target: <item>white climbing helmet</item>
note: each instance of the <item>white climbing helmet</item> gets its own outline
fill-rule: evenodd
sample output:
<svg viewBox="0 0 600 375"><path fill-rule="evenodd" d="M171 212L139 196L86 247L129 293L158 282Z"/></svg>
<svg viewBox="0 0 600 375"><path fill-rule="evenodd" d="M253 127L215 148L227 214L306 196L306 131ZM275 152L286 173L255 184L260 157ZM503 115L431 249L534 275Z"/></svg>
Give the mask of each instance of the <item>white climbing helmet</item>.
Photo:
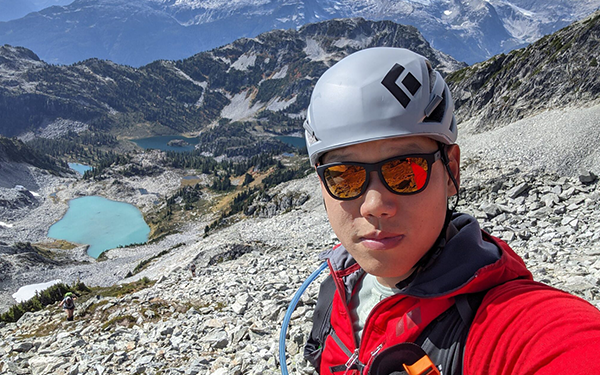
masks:
<svg viewBox="0 0 600 375"><path fill-rule="evenodd" d="M311 164L315 166L320 157L328 151L347 146L381 139L406 136L420 135L428 137L445 144L454 144L457 137L457 128L453 113L454 106L449 88L439 73L433 69L427 58L408 50L399 48L377 47L359 51L348 56L337 63L323 74L313 90L306 120L304 124L306 142Z"/></svg>

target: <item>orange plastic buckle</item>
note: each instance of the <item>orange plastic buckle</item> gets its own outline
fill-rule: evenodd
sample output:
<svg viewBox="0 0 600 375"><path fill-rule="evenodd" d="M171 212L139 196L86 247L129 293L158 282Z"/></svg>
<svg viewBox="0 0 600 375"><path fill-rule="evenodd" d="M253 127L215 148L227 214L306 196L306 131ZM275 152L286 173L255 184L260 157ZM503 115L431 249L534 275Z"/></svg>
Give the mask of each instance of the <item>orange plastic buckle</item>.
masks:
<svg viewBox="0 0 600 375"><path fill-rule="evenodd" d="M403 366L408 375L440 375L440 372L427 355L425 355L420 359L416 362L409 366L403 363Z"/></svg>

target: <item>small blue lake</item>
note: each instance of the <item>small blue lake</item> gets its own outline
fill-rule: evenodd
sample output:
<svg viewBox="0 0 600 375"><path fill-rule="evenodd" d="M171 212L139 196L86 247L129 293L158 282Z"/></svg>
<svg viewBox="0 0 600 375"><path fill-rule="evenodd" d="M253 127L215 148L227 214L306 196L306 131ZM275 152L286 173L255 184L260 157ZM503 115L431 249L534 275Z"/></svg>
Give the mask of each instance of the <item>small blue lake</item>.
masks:
<svg viewBox="0 0 600 375"><path fill-rule="evenodd" d="M87 165L76 163L68 163L69 167L77 172L82 175L87 171L92 169L92 167Z"/></svg>
<svg viewBox="0 0 600 375"><path fill-rule="evenodd" d="M130 140L135 143L140 147L146 149L158 149L164 151L170 151L183 152L194 151L195 145L199 143L199 138L189 138L181 136L157 136L155 137L137 139ZM169 145L169 142L179 140L188 143L181 146Z"/></svg>
<svg viewBox="0 0 600 375"><path fill-rule="evenodd" d="M285 143L295 147L299 149L306 147L305 139L303 137L291 136L276 136L275 138Z"/></svg>
<svg viewBox="0 0 600 375"><path fill-rule="evenodd" d="M90 245L88 249L88 255L96 258L105 250L137 243L146 243L151 230L144 220L140 211L133 205L121 202L114 201L98 196L89 196L74 199L69 201L69 208L61 220L51 226L47 237L66 240L71 242Z"/></svg>

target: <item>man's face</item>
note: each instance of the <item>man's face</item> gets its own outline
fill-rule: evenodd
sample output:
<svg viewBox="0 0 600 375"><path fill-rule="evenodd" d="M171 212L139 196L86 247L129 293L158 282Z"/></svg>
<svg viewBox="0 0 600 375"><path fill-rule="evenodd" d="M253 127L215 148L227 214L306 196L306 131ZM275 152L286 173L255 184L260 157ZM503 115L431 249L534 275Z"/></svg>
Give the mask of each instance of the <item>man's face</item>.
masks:
<svg viewBox="0 0 600 375"><path fill-rule="evenodd" d="M415 264L434 244L442 229L446 212L447 198L456 193L454 185L446 172L442 160L437 160L431 167L431 175L426 189L414 195L402 195L394 194L385 187L376 172L371 172L369 184L365 193L356 199L346 201L336 200L329 195L321 182L322 191L330 223L339 240L365 271L377 277L383 285L393 286L410 275ZM416 136L368 142L331 151L324 155L322 159L323 164L334 162L360 162L373 163L399 155L431 153L437 150L437 145L432 139ZM457 145L449 149L450 166L458 182L458 176L460 152Z"/></svg>

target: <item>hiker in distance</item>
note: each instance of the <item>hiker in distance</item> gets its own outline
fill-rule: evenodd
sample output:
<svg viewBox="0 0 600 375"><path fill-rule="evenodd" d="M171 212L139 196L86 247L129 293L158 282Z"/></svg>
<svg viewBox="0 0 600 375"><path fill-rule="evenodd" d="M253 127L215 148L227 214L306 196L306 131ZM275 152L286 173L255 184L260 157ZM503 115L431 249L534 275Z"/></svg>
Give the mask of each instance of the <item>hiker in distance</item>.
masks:
<svg viewBox="0 0 600 375"><path fill-rule="evenodd" d="M59 307L61 307L66 311L67 317L67 321L73 321L74 311L75 307L74 300L78 298L71 292L67 292L65 295L63 300L59 303Z"/></svg>
<svg viewBox="0 0 600 375"><path fill-rule="evenodd" d="M405 49L391 48L371 48L351 54L326 71L318 81L313 91L304 127L309 157L319 177L325 206L331 226L341 244L322 254L328 261L330 274L321 285L310 335L303 354L321 374L395 374L492 375L600 373L600 311L583 299L534 281L523 261L505 242L482 231L474 217L455 212L460 183L460 152L450 90L442 77L424 57Z"/></svg>

